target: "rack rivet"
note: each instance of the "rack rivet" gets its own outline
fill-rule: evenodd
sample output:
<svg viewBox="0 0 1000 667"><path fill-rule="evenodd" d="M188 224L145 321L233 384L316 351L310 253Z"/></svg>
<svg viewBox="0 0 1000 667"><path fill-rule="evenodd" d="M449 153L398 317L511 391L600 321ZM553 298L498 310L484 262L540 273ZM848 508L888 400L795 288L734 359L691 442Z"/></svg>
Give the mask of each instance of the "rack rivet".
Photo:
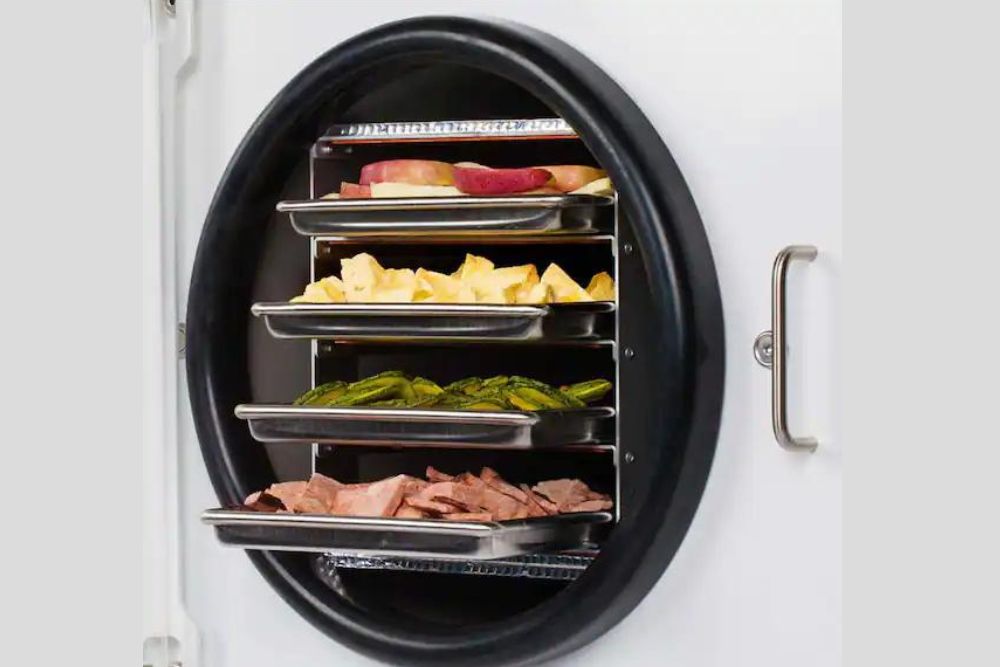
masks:
<svg viewBox="0 0 1000 667"><path fill-rule="evenodd" d="M626 452L624 457L626 463L630 463L634 462L635 458L634 454L631 452Z"/></svg>
<svg viewBox="0 0 1000 667"><path fill-rule="evenodd" d="M325 144L321 144L318 148L319 154L327 156L333 153L333 149L331 145Z"/></svg>
<svg viewBox="0 0 1000 667"><path fill-rule="evenodd" d="M624 254L628 255L632 253L633 251L633 247L631 243L627 242L625 242L622 247Z"/></svg>
<svg viewBox="0 0 1000 667"><path fill-rule="evenodd" d="M632 348L628 347L625 347L623 351L624 355L627 359L631 359L635 357L635 352Z"/></svg>

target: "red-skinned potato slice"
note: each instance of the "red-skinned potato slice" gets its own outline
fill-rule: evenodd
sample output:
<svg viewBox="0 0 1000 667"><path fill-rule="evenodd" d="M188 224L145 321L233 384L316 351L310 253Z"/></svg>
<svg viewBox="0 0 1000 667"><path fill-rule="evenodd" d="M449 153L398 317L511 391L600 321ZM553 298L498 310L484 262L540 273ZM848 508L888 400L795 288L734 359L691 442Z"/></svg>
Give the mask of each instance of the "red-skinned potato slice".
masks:
<svg viewBox="0 0 1000 667"><path fill-rule="evenodd" d="M554 178L553 187L562 192L570 192L578 189L591 182L606 176L606 171L589 166L577 165L552 165L537 167L550 172Z"/></svg>
<svg viewBox="0 0 1000 667"><path fill-rule="evenodd" d="M342 182L340 188L340 195L342 199L367 198L371 198L371 191L369 185L360 185L346 182Z"/></svg>
<svg viewBox="0 0 1000 667"><path fill-rule="evenodd" d="M454 184L453 173L453 166L447 163L425 160L399 159L378 162L366 165L362 168L359 183L364 186L374 183L391 182L404 183L416 185L450 185Z"/></svg>
<svg viewBox="0 0 1000 667"><path fill-rule="evenodd" d="M551 173L543 169L531 168L509 169L494 169L474 167L456 167L454 171L455 185L460 191L473 195L498 195L519 193L539 189L548 184L551 178Z"/></svg>

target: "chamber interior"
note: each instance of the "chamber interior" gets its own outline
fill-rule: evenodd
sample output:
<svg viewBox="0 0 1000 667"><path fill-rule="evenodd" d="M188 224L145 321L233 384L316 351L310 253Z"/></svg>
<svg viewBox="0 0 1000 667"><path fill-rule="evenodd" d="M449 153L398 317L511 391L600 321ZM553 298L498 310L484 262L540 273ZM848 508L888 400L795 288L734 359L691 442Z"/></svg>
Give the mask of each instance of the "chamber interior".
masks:
<svg viewBox="0 0 1000 667"><path fill-rule="evenodd" d="M397 369L443 382L474 375L518 374L557 384L598 377L616 379L616 353L613 346L351 344L319 342L304 341L275 339L260 320L249 318L249 362L253 403L288 403L316 382L357 379L384 370ZM614 241L541 243L530 240L507 242L318 242L314 253L308 238L296 234L283 214L273 214L254 288L253 301L284 301L297 294L310 279L310 256L315 277L339 272L339 259L367 251L387 267L453 271L467 252L485 256L501 266L534 262L541 270L554 260L585 286L592 274L605 270L620 280L619 291L644 290L642 279L630 274L628 285L618 276ZM321 137L329 125L355 122L461 120L554 117L555 113L532 95L503 78L461 65L411 63L371 70L332 96L314 137ZM339 569L326 579L328 595L337 596L372 615L427 631L444 630L479 623L500 622L544 602L573 583L538 579L373 570ZM345 482L368 481L399 473L420 474L428 464L455 473L490 465L514 483L561 477L579 477L595 489L619 497L615 454L609 450L570 452L370 448L351 446L317 448L315 461L310 445L253 444L267 447L277 480L306 479L314 468ZM338 146L320 154L314 145L301 145L302 161L285 183L282 199L307 199L338 189L341 181L356 182L362 165L384 159L415 158L453 162L470 161L494 167L570 164L599 165L580 140L552 140L429 142ZM276 556L296 568L314 567L316 554L283 553ZM262 487L275 480L261 480Z"/></svg>

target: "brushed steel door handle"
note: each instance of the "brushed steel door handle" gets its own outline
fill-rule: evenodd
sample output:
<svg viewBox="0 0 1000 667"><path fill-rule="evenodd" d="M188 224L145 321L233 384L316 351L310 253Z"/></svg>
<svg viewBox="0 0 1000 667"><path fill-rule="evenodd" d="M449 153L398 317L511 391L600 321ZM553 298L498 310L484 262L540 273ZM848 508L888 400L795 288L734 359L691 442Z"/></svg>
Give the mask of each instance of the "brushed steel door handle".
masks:
<svg viewBox="0 0 1000 667"><path fill-rule="evenodd" d="M780 446L788 450L814 452L819 444L814 437L794 437L788 429L787 386L786 286L788 266L792 260L814 261L818 253L817 247L806 245L793 245L785 248L778 253L774 262L772 274L772 295L771 330L760 333L754 343L754 354L760 364L770 369L772 378L772 425L775 437Z"/></svg>

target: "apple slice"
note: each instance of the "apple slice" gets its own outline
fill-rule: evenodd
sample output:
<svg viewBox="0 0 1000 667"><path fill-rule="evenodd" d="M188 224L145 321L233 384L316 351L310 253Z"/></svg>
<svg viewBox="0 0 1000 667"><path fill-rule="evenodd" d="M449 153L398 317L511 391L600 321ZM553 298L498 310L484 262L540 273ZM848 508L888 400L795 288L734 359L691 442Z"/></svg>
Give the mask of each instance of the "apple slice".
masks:
<svg viewBox="0 0 1000 667"><path fill-rule="evenodd" d="M606 171L592 167L581 165L553 165L537 167L550 172L554 178L554 187L562 192L570 192L578 189L589 183L606 176Z"/></svg>
<svg viewBox="0 0 1000 667"><path fill-rule="evenodd" d="M534 168L504 169L495 169L476 167L455 167L454 172L455 184L458 189L466 193L474 195L498 195L519 193L537 189L546 185L551 180L551 173L545 170Z"/></svg>
<svg viewBox="0 0 1000 667"><path fill-rule="evenodd" d="M356 184L347 182L342 182L340 188L340 198L345 199L367 198L371 198L371 190L369 186Z"/></svg>
<svg viewBox="0 0 1000 667"><path fill-rule="evenodd" d="M359 183L363 185L369 185L373 183L388 182L407 183L417 185L453 185L453 166L447 163L425 160L400 159L372 163L364 166L361 171Z"/></svg>

